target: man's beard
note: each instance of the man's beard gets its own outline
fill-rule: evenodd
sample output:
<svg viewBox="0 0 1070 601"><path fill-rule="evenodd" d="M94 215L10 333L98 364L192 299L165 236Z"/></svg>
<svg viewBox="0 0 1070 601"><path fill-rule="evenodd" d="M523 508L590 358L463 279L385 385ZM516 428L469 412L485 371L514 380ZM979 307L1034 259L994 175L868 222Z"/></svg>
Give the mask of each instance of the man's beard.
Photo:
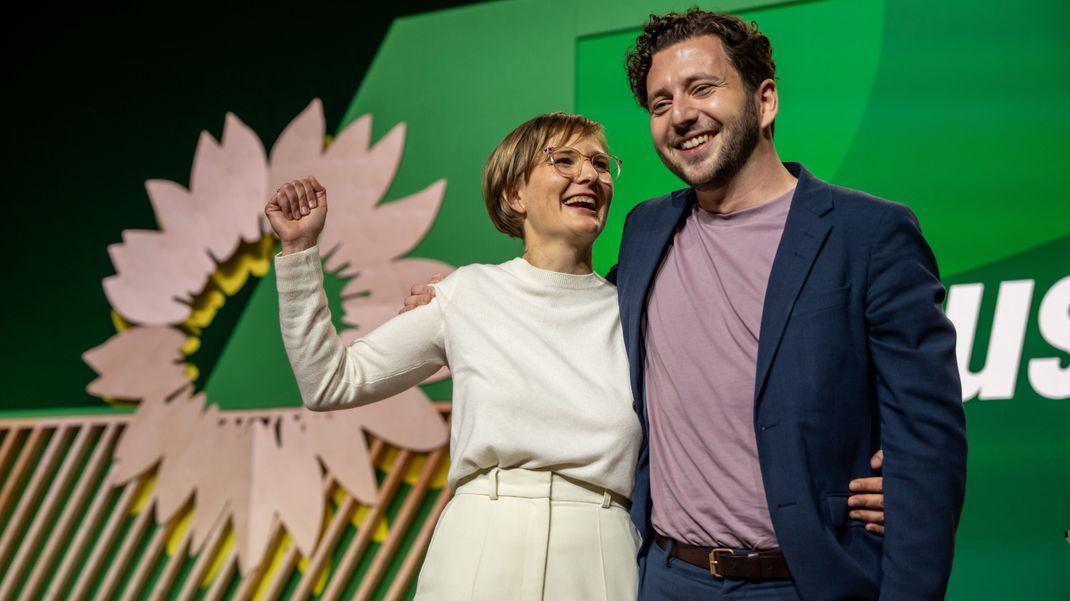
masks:
<svg viewBox="0 0 1070 601"><path fill-rule="evenodd" d="M730 123L718 134L722 139L721 148L715 161L710 167L694 169L689 174L685 168L686 162L676 160L672 155L666 154L660 146L655 149L663 163L678 177L695 189L714 189L723 187L737 175L755 150L760 139L760 128L758 112L754 104L750 99L746 99L741 117Z"/></svg>

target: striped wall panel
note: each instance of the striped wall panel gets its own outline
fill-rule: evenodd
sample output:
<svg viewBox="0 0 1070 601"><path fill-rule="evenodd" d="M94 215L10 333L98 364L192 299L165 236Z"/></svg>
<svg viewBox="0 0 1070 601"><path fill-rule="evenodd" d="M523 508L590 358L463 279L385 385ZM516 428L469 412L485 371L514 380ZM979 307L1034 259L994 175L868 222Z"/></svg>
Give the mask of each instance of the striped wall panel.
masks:
<svg viewBox="0 0 1070 601"><path fill-rule="evenodd" d="M379 502L372 506L361 504L332 482L322 489L327 516L316 549L309 557L302 556L285 531L277 527L266 560L244 578L238 571L230 522L215 525L202 552L191 555L187 525L196 508L196 498L167 523L156 523L151 492L155 482L154 471L119 486L111 480L112 453L129 419L129 415L0 420L0 600L72 599L77 600L147 599L186 600L245 599L399 600L412 598L418 570L438 516L451 496L445 484L449 453L446 446L425 454L393 448L373 438L370 451L379 481ZM449 403L438 403L439 410L448 415Z"/></svg>

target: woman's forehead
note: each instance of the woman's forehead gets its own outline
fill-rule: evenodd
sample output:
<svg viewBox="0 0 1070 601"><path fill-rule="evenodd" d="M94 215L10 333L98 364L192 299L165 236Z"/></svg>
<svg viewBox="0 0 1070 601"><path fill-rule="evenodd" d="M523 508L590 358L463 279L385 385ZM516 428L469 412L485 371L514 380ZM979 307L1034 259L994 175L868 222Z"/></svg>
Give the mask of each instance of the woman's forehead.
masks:
<svg viewBox="0 0 1070 601"><path fill-rule="evenodd" d="M608 152L603 136L580 133L572 136L567 139L562 135L558 135L551 142L550 146L555 147L571 147L589 154L592 152Z"/></svg>

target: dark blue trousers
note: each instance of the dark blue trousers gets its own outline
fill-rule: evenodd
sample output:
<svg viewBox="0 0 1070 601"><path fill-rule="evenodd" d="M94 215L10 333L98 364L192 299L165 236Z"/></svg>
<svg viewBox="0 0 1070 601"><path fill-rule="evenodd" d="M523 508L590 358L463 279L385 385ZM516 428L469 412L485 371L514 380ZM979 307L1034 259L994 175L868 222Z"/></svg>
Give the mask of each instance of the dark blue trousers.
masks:
<svg viewBox="0 0 1070 601"><path fill-rule="evenodd" d="M714 578L709 571L692 565L671 556L656 544L651 544L639 563L639 601L727 601L734 600L777 601L801 601L792 581L774 581L754 582Z"/></svg>

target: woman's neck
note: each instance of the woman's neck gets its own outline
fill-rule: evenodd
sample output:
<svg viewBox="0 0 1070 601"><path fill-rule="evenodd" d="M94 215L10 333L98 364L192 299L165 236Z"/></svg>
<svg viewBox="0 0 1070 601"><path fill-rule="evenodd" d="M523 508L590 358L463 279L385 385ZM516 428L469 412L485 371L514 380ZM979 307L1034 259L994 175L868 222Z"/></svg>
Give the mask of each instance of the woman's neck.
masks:
<svg viewBox="0 0 1070 601"><path fill-rule="evenodd" d="M538 242L531 240L525 242L525 250L523 257L528 263L535 267L546 270L575 275L585 275L593 272L593 267L591 245L576 246L557 241Z"/></svg>

